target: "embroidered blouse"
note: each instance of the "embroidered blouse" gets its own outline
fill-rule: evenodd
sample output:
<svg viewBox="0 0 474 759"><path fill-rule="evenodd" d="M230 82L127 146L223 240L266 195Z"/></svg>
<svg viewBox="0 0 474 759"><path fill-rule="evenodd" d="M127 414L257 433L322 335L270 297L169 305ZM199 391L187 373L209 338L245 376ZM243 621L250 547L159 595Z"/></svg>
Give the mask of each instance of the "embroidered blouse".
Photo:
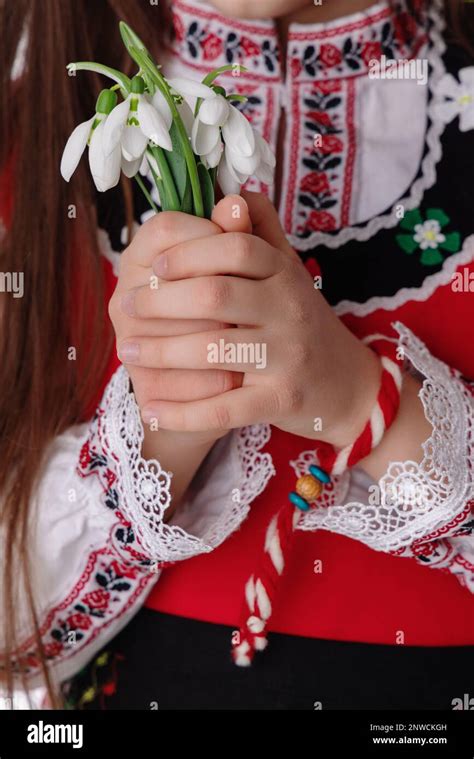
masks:
<svg viewBox="0 0 474 759"><path fill-rule="evenodd" d="M312 274L322 276L323 295L360 339L377 331L397 337L406 354L407 369L424 379L420 398L433 429L421 462L393 462L377 484L356 468L333 480L323 493L322 506L303 515L292 560L282 580L282 601L273 614L271 630L318 638L392 644L401 629L407 642L416 645L474 645L474 548L473 485L474 353L471 349L474 281L471 177L474 173L474 66L461 49L445 43L442 2L421 3L415 18L403 2L379 2L367 11L324 24L290 26L285 67L282 63L275 23L229 20L198 0L173 0L174 30L165 54L165 70L171 75L200 75L223 63L243 63L249 71L235 77L234 90L251 95L241 108L274 147L282 112L286 121L284 172L279 210L287 237ZM214 446L172 520L164 524L171 475L156 462L141 458L143 427L126 371L115 362L94 419L59 436L50 447L48 465L35 498L36 526L31 538L35 551L36 598L45 650L58 682L75 673L144 606L200 620L237 625L245 582L252 570L269 520L294 482L316 460L311 442L262 424L233 431ZM117 189L98 199L99 235L111 284L114 280L119 254L125 243L122 199ZM25 613L21 658L34 683L39 667ZM135 198L137 224L150 215L138 193ZM272 189L253 180L249 188L272 194Z"/></svg>

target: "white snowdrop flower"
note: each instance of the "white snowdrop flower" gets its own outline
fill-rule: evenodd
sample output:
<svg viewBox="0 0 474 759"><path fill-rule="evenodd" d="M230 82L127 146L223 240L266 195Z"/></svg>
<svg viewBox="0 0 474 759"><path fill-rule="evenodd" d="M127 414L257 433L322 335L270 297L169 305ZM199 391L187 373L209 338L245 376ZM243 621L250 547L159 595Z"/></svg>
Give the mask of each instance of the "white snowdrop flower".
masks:
<svg viewBox="0 0 474 759"><path fill-rule="evenodd" d="M459 129L464 132L474 128L474 66L470 66L459 70L459 80L458 82L452 74L445 74L440 80L436 88L436 96L444 98L443 102L436 102L433 107L435 114L445 123L451 122L455 117L459 115Z"/></svg>
<svg viewBox="0 0 474 759"><path fill-rule="evenodd" d="M219 164L217 178L219 184L224 195L233 194L239 194L241 186L247 181L248 177L239 173L233 166L231 160L229 160L229 152L226 148Z"/></svg>
<svg viewBox="0 0 474 759"><path fill-rule="evenodd" d="M259 133L255 131L255 138L260 157L260 161L255 173L256 177L265 184L272 185L274 181L274 177L276 162L276 158L270 147L264 138Z"/></svg>
<svg viewBox="0 0 474 759"><path fill-rule="evenodd" d="M221 129L227 121L232 107L223 95L204 84L183 78L169 80L170 85L181 96L202 100L197 116L193 120L191 132L191 139L193 150L203 161L208 168L215 168L219 163L223 148L221 134Z"/></svg>
<svg viewBox="0 0 474 759"><path fill-rule="evenodd" d="M254 155L256 148L255 134L249 122L242 112L238 110L235 106L230 106L228 118L222 129L222 133L225 145L231 149L233 153L245 157L251 157Z"/></svg>
<svg viewBox="0 0 474 759"><path fill-rule="evenodd" d="M161 101L156 97L154 105L149 101L148 96L144 94L144 83L140 77L135 77L132 81L132 91L125 100L113 109L108 118L104 130L104 147L107 154L115 150L116 146L120 145L127 167L130 171L136 165L140 166L143 155L150 140L157 145L169 151L173 150L169 131L172 121L172 116L166 100Z"/></svg>
<svg viewBox="0 0 474 759"><path fill-rule="evenodd" d="M233 147L226 144L224 155L219 164L218 180L224 194L234 194L240 192L240 187L247 182L250 177L254 175L265 184L273 184L276 160L267 142L251 126L254 142L254 149L252 155L243 155Z"/></svg>
<svg viewBox="0 0 474 759"><path fill-rule="evenodd" d="M76 169L88 144L89 146L89 163L94 182L98 190L103 192L117 185L120 178L121 162L121 152L119 147L106 154L104 150L104 128L109 116L117 101L117 95L110 90L103 90L100 94L97 102L96 113L92 118L78 125L70 135L63 152L60 169L63 178L68 182Z"/></svg>

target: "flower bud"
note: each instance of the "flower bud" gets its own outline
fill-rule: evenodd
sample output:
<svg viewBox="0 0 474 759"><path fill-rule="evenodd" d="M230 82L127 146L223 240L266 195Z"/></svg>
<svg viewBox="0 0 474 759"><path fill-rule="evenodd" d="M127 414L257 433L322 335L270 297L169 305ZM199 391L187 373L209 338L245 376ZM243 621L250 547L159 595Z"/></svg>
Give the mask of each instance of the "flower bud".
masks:
<svg viewBox="0 0 474 759"><path fill-rule="evenodd" d="M97 100L96 107L96 113L108 115L115 107L117 103L117 96L116 92L109 89L105 89L100 92Z"/></svg>
<svg viewBox="0 0 474 759"><path fill-rule="evenodd" d="M143 78L139 76L134 76L131 81L131 93L136 94L143 94L145 89L145 84Z"/></svg>

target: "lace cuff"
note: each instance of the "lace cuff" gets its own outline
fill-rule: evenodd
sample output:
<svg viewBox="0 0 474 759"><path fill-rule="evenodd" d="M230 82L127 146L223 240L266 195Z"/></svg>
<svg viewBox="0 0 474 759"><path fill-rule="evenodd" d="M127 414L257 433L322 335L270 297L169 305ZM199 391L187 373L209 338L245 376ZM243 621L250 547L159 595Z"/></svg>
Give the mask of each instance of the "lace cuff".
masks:
<svg viewBox="0 0 474 759"><path fill-rule="evenodd" d="M304 515L298 527L306 530L325 529L359 540L376 550L406 555L415 555L408 547L426 542L431 537L455 535L463 523L470 518L469 503L474 496L473 472L474 454L474 402L473 389L462 381L459 375L442 362L431 355L424 344L404 325L395 323L400 338L399 343L412 369L425 377L420 394L426 416L433 428L432 436L423 444L424 457L420 464L411 461L391 463L385 475L369 491L367 503L351 502L326 508L319 508Z"/></svg>
<svg viewBox="0 0 474 759"><path fill-rule="evenodd" d="M268 440L270 432L266 425L244 428L233 433L217 443L194 482L186 499L170 522L166 523L162 520L171 501L170 488L172 474L164 471L158 461L144 459L141 455L144 432L138 407L129 386L129 378L125 368L120 366L110 381L95 419L87 446L87 465L95 467L95 471L109 481L109 498L115 500L122 515L130 525L147 559L153 562L170 562L184 559L212 550L230 535L246 517L251 502L264 488L274 471L269 454L261 454L261 449ZM128 551L127 560L132 559Z"/></svg>

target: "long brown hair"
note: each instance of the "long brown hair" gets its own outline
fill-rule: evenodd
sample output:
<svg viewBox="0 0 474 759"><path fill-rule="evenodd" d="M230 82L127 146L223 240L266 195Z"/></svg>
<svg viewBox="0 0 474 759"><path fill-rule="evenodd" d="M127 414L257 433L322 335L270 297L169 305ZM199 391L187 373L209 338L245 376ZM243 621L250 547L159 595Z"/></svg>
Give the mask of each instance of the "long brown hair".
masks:
<svg viewBox="0 0 474 759"><path fill-rule="evenodd" d="M6 642L4 654L7 689L12 690L14 653L16 649L15 597L19 581L25 584L37 646L51 698L53 694L34 610L34 596L28 564L28 535L31 525L30 501L44 462L45 448L55 436L83 418L84 409L90 408L104 375L113 340L105 311L103 272L96 239L97 226L91 180L83 163L68 186L59 178L60 154L73 127L92 113L101 82L90 73L77 78L67 76L65 66L72 60L97 60L126 71L127 65L117 31L117 19L128 21L152 52L163 26L168 23L162 8L143 0L0 0L0 114L0 165L4 170L13 159L14 169L11 189L14 212L1 248L2 272L23 272L25 300L11 298L2 310L2 327L0 331L0 484L4 555L3 580L5 599L4 619ZM461 1L448 0L451 27L466 46L472 42L461 14ZM20 79L12 80L11 71L25 23L29 33L24 72ZM70 360L69 347L76 347L76 360ZM75 206L75 218L69 212Z"/></svg>
<svg viewBox="0 0 474 759"><path fill-rule="evenodd" d="M14 171L11 189L14 212L0 252L2 272L24 272L24 299L4 295L0 335L0 484L4 550L2 583L5 595L4 623L6 640L5 661L7 689L12 690L12 657L15 649L15 600L21 569L32 614L38 652L44 663L44 654L34 614L33 594L28 567L28 532L31 527L30 500L43 463L46 446L57 435L82 419L85 409L89 409L104 376L113 341L104 301L104 275L96 237L97 226L92 185L84 161L68 185L58 175L61 152L73 127L91 115L102 83L92 73L68 77L65 66L72 60L99 60L125 71L128 64L118 34L118 19L128 21L152 50L162 20L161 9L145 0L73 0L0 0L0 65L1 85L0 164L4 169L13 158ZM26 22L29 36L24 71L20 81L11 79L12 66ZM72 347L76 348L76 360L70 360Z"/></svg>

